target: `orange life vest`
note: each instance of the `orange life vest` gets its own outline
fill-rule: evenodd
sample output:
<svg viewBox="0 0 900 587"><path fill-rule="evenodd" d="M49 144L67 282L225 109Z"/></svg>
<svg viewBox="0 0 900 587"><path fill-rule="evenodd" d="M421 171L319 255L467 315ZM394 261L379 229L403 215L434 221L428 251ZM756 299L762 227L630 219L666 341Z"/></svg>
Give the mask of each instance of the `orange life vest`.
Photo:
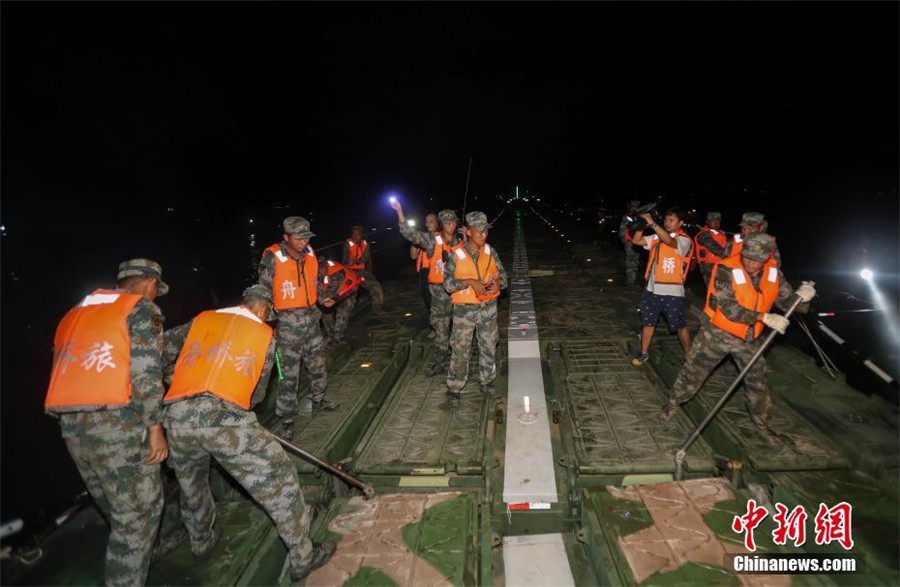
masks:
<svg viewBox="0 0 900 587"><path fill-rule="evenodd" d="M416 271L420 273L422 269L428 269L430 265L430 260L425 250L421 248L416 258Z"/></svg>
<svg viewBox="0 0 900 587"><path fill-rule="evenodd" d="M45 400L45 411L50 412L74 412L121 408L129 403L131 394L130 361L131 342L126 319L143 296L99 288L65 315L58 325L54 340L54 360L49 387Z"/></svg>
<svg viewBox="0 0 900 587"><path fill-rule="evenodd" d="M708 232L716 243L724 248L727 244L727 236L724 232L705 226L697 233L694 239L694 243L696 254L696 259L698 263L716 263L722 260L722 258L714 254L706 247L700 243L699 238L701 235Z"/></svg>
<svg viewBox="0 0 900 587"><path fill-rule="evenodd" d="M339 263L330 260L326 262L327 267L325 276L322 281L326 286L329 285L333 275L343 270L344 272L344 277L339 287L338 292L335 297L338 298L345 296L365 281L363 277L358 276L356 272Z"/></svg>
<svg viewBox="0 0 900 587"><path fill-rule="evenodd" d="M272 329L244 306L238 306L203 312L195 318L176 363L172 384L163 399L164 403L169 403L207 392L246 410L250 408L251 397L263 370L267 351L273 335Z"/></svg>
<svg viewBox="0 0 900 587"><path fill-rule="evenodd" d="M349 267L356 270L365 269L365 263L361 262L367 246L367 241L363 239L358 245L351 239L346 239L349 246Z"/></svg>
<svg viewBox="0 0 900 587"><path fill-rule="evenodd" d="M759 291L754 287L749 275L741 263L739 256L732 256L721 261L714 266L712 276L708 286L706 302L704 313L709 317L712 324L725 331L745 341L750 326L732 321L725 317L718 302L714 311L710 306L710 299L715 293L715 276L720 266L726 267L731 270L731 286L734 291L737 302L744 308L761 313L766 313L771 309L778 296L779 282L779 275L775 260L770 258L763 266L760 280ZM753 326L753 339L757 338L762 332L764 328L763 322L757 320Z"/></svg>
<svg viewBox="0 0 900 587"><path fill-rule="evenodd" d="M687 276L691 257L690 249L685 256L677 254L677 249L662 242L657 236L652 242L644 277L647 279L652 268L654 272L654 284L683 284ZM682 229L673 235L676 239L679 235L691 239Z"/></svg>
<svg viewBox="0 0 900 587"><path fill-rule="evenodd" d="M445 255L450 254L453 248L447 243L442 234L439 232L435 234L435 245L433 254L429 262L429 267L428 282L432 284L442 284L444 280Z"/></svg>
<svg viewBox="0 0 900 587"><path fill-rule="evenodd" d="M486 242L477 263L463 244L457 245L451 249L456 256L456 263L454 275L455 279L479 279L484 283L499 276L498 268L492 257L490 246ZM452 304L477 304L497 298L500 294L499 288L483 296L476 294L472 287L467 288L451 293Z"/></svg>
<svg viewBox="0 0 900 587"><path fill-rule="evenodd" d="M312 307L317 301L318 262L312 248L309 245L301 259L295 259L282 251L280 244L276 244L265 249L274 256L275 273L272 286L275 310L279 310Z"/></svg>
<svg viewBox="0 0 900 587"><path fill-rule="evenodd" d="M734 234L733 237L733 242L731 250L731 256L740 257L742 252L743 244L743 234ZM775 253L774 249L769 259L775 259Z"/></svg>

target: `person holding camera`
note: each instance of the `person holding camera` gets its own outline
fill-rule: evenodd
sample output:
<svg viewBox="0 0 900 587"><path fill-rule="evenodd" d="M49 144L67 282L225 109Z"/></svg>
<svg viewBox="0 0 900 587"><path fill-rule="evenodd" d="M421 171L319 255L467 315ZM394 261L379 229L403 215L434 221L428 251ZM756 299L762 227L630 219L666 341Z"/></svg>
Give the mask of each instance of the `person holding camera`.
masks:
<svg viewBox="0 0 900 587"><path fill-rule="evenodd" d="M634 230L633 225L637 218L635 212L640 205L639 200L632 200L629 203L625 213L621 219L618 231L618 237L624 246L624 257L626 284L631 285L636 283L638 269L640 258L640 251L635 247L633 242Z"/></svg>
<svg viewBox="0 0 900 587"><path fill-rule="evenodd" d="M646 287L640 302L641 322L641 349L631 363L639 367L649 359L648 352L660 315L665 314L671 333L675 331L686 355L689 351L691 342L685 319L685 295L684 284L690 263L693 244L692 239L681 229L686 215L681 209L671 208L666 214L661 226L649 212L639 216L647 226L637 228L632 241L634 245L642 246L650 252L645 271Z"/></svg>

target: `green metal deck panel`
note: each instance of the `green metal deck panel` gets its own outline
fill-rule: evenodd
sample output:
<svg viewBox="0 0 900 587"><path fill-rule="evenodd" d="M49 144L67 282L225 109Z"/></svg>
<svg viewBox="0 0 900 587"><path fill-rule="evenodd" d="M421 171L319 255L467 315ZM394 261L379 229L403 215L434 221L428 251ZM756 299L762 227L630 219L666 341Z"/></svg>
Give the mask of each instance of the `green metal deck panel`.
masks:
<svg viewBox="0 0 900 587"><path fill-rule="evenodd" d="M757 471L781 471L849 468L852 463L831 441L785 402L775 399L770 425L783 439L785 446L780 450L774 450L760 437L746 410L743 387L741 386L703 434L716 452L732 458L747 459ZM695 422L701 421L738 374L732 361L726 358L707 380L695 398L682 406ZM683 351L674 336L660 336L659 331L650 352L652 367L668 388L673 384L683 360Z"/></svg>
<svg viewBox="0 0 900 587"><path fill-rule="evenodd" d="M254 568L249 570L256 576L256 580L274 584L281 572L286 552L271 521L265 512L251 501L217 503L216 525L222 532L222 536L208 562L199 564L190 551L189 541L185 541L178 549L152 565L148 585L235 585L247 572L249 566L261 556L260 548L273 549L280 554L264 568Z"/></svg>
<svg viewBox="0 0 900 587"><path fill-rule="evenodd" d="M568 342L561 345L561 353L555 353L551 365L555 380L561 383L568 432L573 438L579 475L609 475L651 473L674 473L674 452L694 428L686 415L680 413L669 426L659 423L658 416L665 393L641 371L631 366L623 345L615 342ZM715 468L712 452L705 440L701 438L694 447L688 466L691 471L713 472Z"/></svg>
<svg viewBox="0 0 900 587"><path fill-rule="evenodd" d="M480 390L477 373L477 347L474 343L469 365L469 378L458 409L450 411L446 397L446 375L427 377L424 372L432 350L431 346L414 343L406 369L379 414L358 446L353 467L356 472L366 475L410 475L432 470L437 474L452 472L462 475L482 474L487 421L493 413L493 402L487 400ZM505 391L503 380L498 376L497 386L499 392ZM501 346L498 350L498 362L505 357L505 349Z"/></svg>
<svg viewBox="0 0 900 587"><path fill-rule="evenodd" d="M314 541L337 541L337 551L329 563L309 576L306 586L373 584L392 584L402 586L450 584L457 586L476 584L479 571L479 545L480 539L478 493L445 492L430 493L380 494L368 502L361 497L336 499L327 513L315 526L312 536Z"/></svg>
<svg viewBox="0 0 900 587"><path fill-rule="evenodd" d="M295 420L294 443L326 461L334 462L347 456L369 421L374 417L376 408L383 400L392 383L402 368L408 346L402 343L374 342L353 352L337 372L329 372L327 397L341 405L336 411L318 413L314 415L303 409ZM298 471L302 473L313 473L317 468L306 461L294 456Z"/></svg>
<svg viewBox="0 0 900 587"><path fill-rule="evenodd" d="M736 490L720 477L621 488L609 487L586 490L582 518L585 541L597 573L612 585L742 585L741 579L723 570L725 553L744 553L743 536L732 532L731 525L734 515L745 515L748 493ZM775 584L784 585L821 585L820 579L812 575L787 577L770 575L742 575L743 580L754 580L751 585ZM787 552L771 543L772 526L768 517L754 533L758 552Z"/></svg>
<svg viewBox="0 0 900 587"><path fill-rule="evenodd" d="M843 471L820 471L781 473L774 473L769 476L774 489L774 501L779 501L792 508L797 505L803 505L807 512L809 525L806 550L810 552L846 552L839 545L817 546L812 538L814 533L812 524L820 503L824 503L829 507L845 501L852 505L852 534L854 541L853 553L860 553L865 557L866 574L862 576L831 576L835 583L841 585L900 585L900 525L900 511L896 493L876 487L871 478L859 472L847 470Z"/></svg>

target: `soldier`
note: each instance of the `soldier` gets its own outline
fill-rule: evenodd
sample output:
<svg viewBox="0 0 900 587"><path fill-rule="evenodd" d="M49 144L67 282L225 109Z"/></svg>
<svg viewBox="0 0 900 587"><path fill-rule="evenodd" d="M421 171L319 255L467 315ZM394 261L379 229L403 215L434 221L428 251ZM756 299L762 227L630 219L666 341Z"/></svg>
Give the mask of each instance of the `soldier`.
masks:
<svg viewBox="0 0 900 587"><path fill-rule="evenodd" d="M775 238L763 233L753 233L744 238L741 257L732 256L716 264L708 290L699 333L669 395L669 400L660 413L660 420L667 423L678 410L680 405L692 399L712 371L726 355L730 355L740 369L744 367L760 346L764 325L784 334L789 322L783 315L769 313L773 305L786 310L790 298L794 292L774 261ZM747 409L760 435L773 448L778 449L783 443L768 426L772 406L769 388L766 381L766 365L764 357L760 357L752 366L745 379ZM802 302L807 303L816 295L811 283L804 282L796 291ZM797 310L804 313L808 307L801 305Z"/></svg>
<svg viewBox="0 0 900 587"><path fill-rule="evenodd" d="M311 231L309 221L301 217L288 217L283 222L283 241L267 248L263 253L259 268L259 283L273 293L274 307L277 312L275 336L283 377L279 382L275 413L280 421L276 432L285 439L292 440L294 419L298 409L298 387L301 364L305 364L308 373L313 414L323 410L330 411L338 408L338 404L325 399L327 380L325 346L319 325L321 313L316 304L319 300L325 308L330 308L334 302L324 295L324 286L318 281L318 262L309 242L314 235Z"/></svg>
<svg viewBox="0 0 900 587"><path fill-rule="evenodd" d="M491 397L497 397L494 381L496 377L496 350L499 339L497 299L501 289L507 288L507 275L495 250L486 243L488 230L492 228L483 212L471 212L466 215L467 237L466 243L456 245L449 256L445 268L444 288L451 296L453 307L453 326L450 343L452 352L447 380L449 404L452 410L458 406L461 392L468 378L468 365L474 331L478 339L479 353L479 378L482 392Z"/></svg>
<svg viewBox="0 0 900 587"><path fill-rule="evenodd" d="M275 344L272 328L265 323L272 309L271 289L256 283L245 290L239 306L203 312L188 323L165 332L165 360L167 377L171 377L171 385L164 398L166 427L170 440L171 462L181 489L181 514L191 539L192 553L201 561L208 560L221 534L220 529L214 529L216 508L209 485L210 457L214 458L269 514L288 550L291 579L298 582L329 560L335 551L336 543L312 543L309 538L310 522L295 468L276 439L260 425L252 408L264 399L274 359Z"/></svg>
<svg viewBox="0 0 900 587"><path fill-rule="evenodd" d="M666 316L670 332L675 331L686 355L691 345L690 334L686 324L684 305L685 301L684 283L691 257L693 241L682 229L684 214L679 208L673 208L666 212L663 226L657 225L650 214L643 215L648 228L635 231L632 244L642 246L650 251L645 273L647 284L640 301L641 321L641 349L631 363L635 366L640 366L649 359L649 347L655 332L655 327L662 313ZM651 236L643 236L646 231L651 231Z"/></svg>
<svg viewBox="0 0 900 587"><path fill-rule="evenodd" d="M632 200L629 203L625 213L621 219L618 231L618 237L624 246L625 256L625 274L627 285L635 285L637 281L637 274L640 258L640 250L634 246L633 240L634 230L628 226L634 219L633 215L635 211L640 205L639 200Z"/></svg>
<svg viewBox="0 0 900 587"><path fill-rule="evenodd" d="M442 372L449 357L452 306L450 294L444 289L445 267L452 248L461 242L457 232L458 219L454 211L447 209L441 211L438 216L441 223L441 233L428 233L417 231L408 225L400 203L396 201L390 203L397 213L400 233L408 240L423 250L429 258L429 270L428 279L431 296L430 323L434 331L434 350L426 372L429 377Z"/></svg>
<svg viewBox="0 0 900 587"><path fill-rule="evenodd" d="M326 345L335 346L343 342L346 329L349 323L350 316L357 300L358 288L365 281L357 273L341 264L329 260L319 259L319 279L325 291L324 296L334 300L334 305L322 314L322 320L325 327L326 337Z"/></svg>
<svg viewBox="0 0 900 587"><path fill-rule="evenodd" d="M742 220L740 224L741 233L733 235L732 239L728 241L725 253L725 257L736 256L740 257L743 244L743 239L749 234L766 232L768 227L768 222L762 213L754 212L747 212L742 215ZM779 251L776 244L773 251L773 256L779 269L781 266L781 259Z"/></svg>
<svg viewBox="0 0 900 587"><path fill-rule="evenodd" d="M342 264L353 270L364 279L363 287L367 289L372 296L373 312L378 315L383 314L383 288L372 272L372 263L370 246L363 236L363 226L356 225L351 227L351 237L344 242L342 254Z"/></svg>
<svg viewBox="0 0 900 587"><path fill-rule="evenodd" d="M410 248L410 258L416 261L416 270L419 276L421 295L427 309L430 313L431 303L431 296L428 279L429 271L429 258L426 250L414 244ZM434 213L428 213L425 218L426 229L425 234L429 235L437 233L440 229L438 215ZM429 335L432 339L434 336L434 330Z"/></svg>
<svg viewBox="0 0 900 587"><path fill-rule="evenodd" d="M697 263L704 281L708 285L713 266L727 256L726 251L728 244L728 236L720 230L721 224L721 213L712 211L707 213L706 224L697 234L694 239Z"/></svg>
<svg viewBox="0 0 900 587"><path fill-rule="evenodd" d="M46 412L59 417L64 441L92 497L109 522L111 529L106 552L105 584L132 586L145 583L164 504L159 464L167 458L168 449L162 426L161 400L163 393L161 358L163 316L153 299L167 293L170 287L161 280L161 265L148 259L133 259L119 264L116 290L97 289L66 314L58 326L54 341L54 363L45 405Z"/></svg>

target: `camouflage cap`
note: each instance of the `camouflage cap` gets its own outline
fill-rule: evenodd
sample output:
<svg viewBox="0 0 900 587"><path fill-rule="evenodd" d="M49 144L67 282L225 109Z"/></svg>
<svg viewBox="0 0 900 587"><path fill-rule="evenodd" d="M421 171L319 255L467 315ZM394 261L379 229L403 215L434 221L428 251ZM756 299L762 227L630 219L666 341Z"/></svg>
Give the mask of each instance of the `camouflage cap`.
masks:
<svg viewBox="0 0 900 587"><path fill-rule="evenodd" d="M629 206L632 207L636 208L640 206L641 202L638 200L633 200L629 201Z"/></svg>
<svg viewBox="0 0 900 587"><path fill-rule="evenodd" d="M442 222L454 222L459 223L459 219L454 210L448 209L443 209L438 214L438 219Z"/></svg>
<svg viewBox="0 0 900 587"><path fill-rule="evenodd" d="M305 218L297 216L284 218L283 225L283 229L286 234L299 236L301 238L310 238L316 236L310 229L310 222Z"/></svg>
<svg viewBox="0 0 900 587"><path fill-rule="evenodd" d="M757 226L765 222L765 217L762 213L754 212L746 212L742 215L742 219L739 226Z"/></svg>
<svg viewBox="0 0 900 587"><path fill-rule="evenodd" d="M706 217L707 221L711 222L716 220L721 221L722 217L721 212L711 211L707 213Z"/></svg>
<svg viewBox="0 0 900 587"><path fill-rule="evenodd" d="M743 244L741 256L755 261L764 262L771 258L775 249L775 238L767 233L752 233L745 236L743 240Z"/></svg>
<svg viewBox="0 0 900 587"><path fill-rule="evenodd" d="M145 276L152 277L158 280L158 291L157 296L163 296L167 294L169 290L169 286L161 278L162 269L160 264L152 260L141 258L137 258L121 262L118 267L117 281L134 276Z"/></svg>
<svg viewBox="0 0 900 587"><path fill-rule="evenodd" d="M273 298L271 289L261 284L256 283L250 286L245 289L242 294L242 298L254 298L259 299L265 302L270 306L273 306Z"/></svg>
<svg viewBox="0 0 900 587"><path fill-rule="evenodd" d="M483 212L473 211L465 215L466 226L478 230L486 230L492 227L488 222L487 217Z"/></svg>

